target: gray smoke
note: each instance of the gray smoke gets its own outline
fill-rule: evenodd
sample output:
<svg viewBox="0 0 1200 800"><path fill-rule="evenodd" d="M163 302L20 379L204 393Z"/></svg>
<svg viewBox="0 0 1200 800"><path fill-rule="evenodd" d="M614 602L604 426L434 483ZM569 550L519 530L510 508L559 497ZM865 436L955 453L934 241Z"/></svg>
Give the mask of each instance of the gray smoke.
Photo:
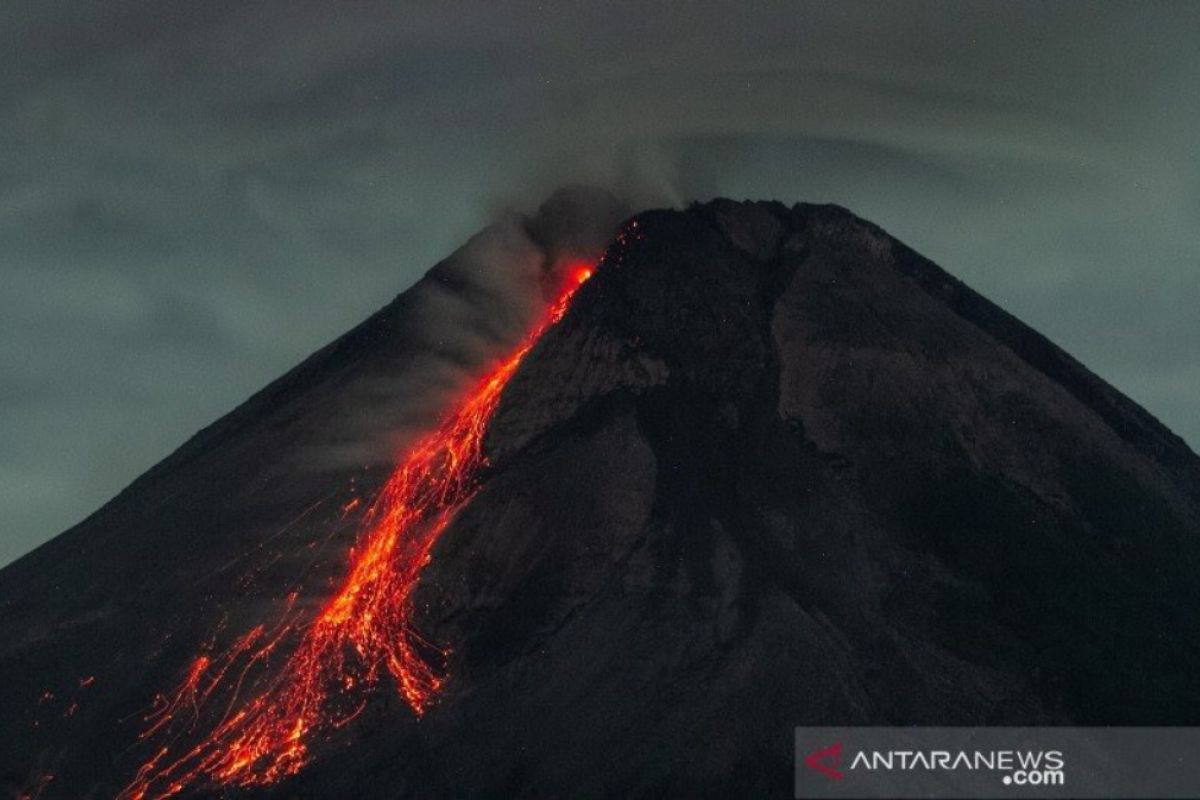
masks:
<svg viewBox="0 0 1200 800"><path fill-rule="evenodd" d="M512 351L543 311L551 291L560 284L560 271L571 262L598 260L622 222L633 213L633 205L607 190L583 185L558 189L532 215L504 208L490 224L436 266L406 294L405 348L413 355L388 375L372 369L344 389L349 407L338 414L338 424L328 432L336 441L318 443L303 452L297 467L320 470L365 464L389 466L410 441L436 424L440 415L496 362Z"/></svg>

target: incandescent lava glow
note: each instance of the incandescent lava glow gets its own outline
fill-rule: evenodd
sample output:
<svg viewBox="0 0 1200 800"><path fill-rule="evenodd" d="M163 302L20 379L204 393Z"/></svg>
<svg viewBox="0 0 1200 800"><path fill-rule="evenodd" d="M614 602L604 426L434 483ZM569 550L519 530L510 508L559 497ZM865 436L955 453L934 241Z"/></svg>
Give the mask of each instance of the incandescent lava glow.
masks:
<svg viewBox="0 0 1200 800"><path fill-rule="evenodd" d="M295 621L295 594L288 597L287 614L273 629L258 625L237 639L222 655L197 655L175 692L157 698L141 737L169 737L120 794L122 800L165 798L205 786L249 787L270 784L297 772L307 763L312 736L330 733L352 721L366 706L366 692L388 677L418 717L426 711L446 681L443 666L446 653L421 637L411 625L413 592L437 538L478 489L479 472L488 463L481 442L505 386L541 335L561 319L577 289L593 274L590 263L573 263L540 318L519 345L483 377L435 429L417 442L402 458L367 511L344 578L332 596L312 619L300 624ZM269 669L272 656L291 640L297 643L276 672ZM217 719L195 736L203 708L218 704ZM252 670L267 671L268 677L251 681Z"/></svg>

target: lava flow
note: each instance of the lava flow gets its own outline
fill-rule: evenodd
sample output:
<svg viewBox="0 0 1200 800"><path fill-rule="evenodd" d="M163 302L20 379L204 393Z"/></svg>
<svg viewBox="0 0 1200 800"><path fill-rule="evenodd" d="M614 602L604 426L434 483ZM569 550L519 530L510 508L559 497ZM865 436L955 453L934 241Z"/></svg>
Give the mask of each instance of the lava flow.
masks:
<svg viewBox="0 0 1200 800"><path fill-rule="evenodd" d="M416 443L390 475L366 514L345 578L333 596L302 629L291 623L295 594L288 598L288 613L273 629L260 625L243 634L222 656L198 655L180 686L168 697L160 697L147 717L143 738L171 732L175 737L148 761L118 797L128 800L169 797L203 785L242 787L271 784L300 770L308 760L311 736L340 728L364 710L367 692L389 674L401 696L418 716L424 713L444 684L443 652L420 637L411 624L413 593L435 542L457 512L477 492L479 471L488 463L481 442L503 390L525 356L546 330L560 320L575 292L593 273L590 265L574 265L554 299L520 345L479 382L437 428ZM239 693L252 669L261 669L291 635L300 638L294 650L261 689L239 702ZM198 742L177 746L200 717L200 709L220 694L224 699L223 715Z"/></svg>

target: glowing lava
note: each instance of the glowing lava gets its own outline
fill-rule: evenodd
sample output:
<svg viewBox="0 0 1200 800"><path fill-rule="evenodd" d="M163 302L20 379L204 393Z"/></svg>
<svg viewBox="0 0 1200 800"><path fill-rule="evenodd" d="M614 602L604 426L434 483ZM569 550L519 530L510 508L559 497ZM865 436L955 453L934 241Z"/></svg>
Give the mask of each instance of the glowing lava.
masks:
<svg viewBox="0 0 1200 800"><path fill-rule="evenodd" d="M300 629L291 621L296 595L288 597L288 612L273 630L261 625L241 635L223 655L200 655L192 662L180 686L168 697L158 697L142 738L170 731L174 738L147 762L118 797L128 800L169 797L205 784L241 787L270 784L299 771L308 759L311 736L341 728L364 710L367 692L387 674L415 714L422 715L444 684L444 652L422 638L411 626L413 593L434 543L455 514L477 492L479 472L487 464L481 442L503 390L523 359L545 331L560 320L575 292L593 273L590 265L574 265L551 303L520 345L490 372L436 428L414 445L390 476L368 510L343 583L312 620ZM300 639L277 673L248 698L239 697L252 669L261 669L290 636ZM197 742L179 746L217 691L227 704L216 724Z"/></svg>

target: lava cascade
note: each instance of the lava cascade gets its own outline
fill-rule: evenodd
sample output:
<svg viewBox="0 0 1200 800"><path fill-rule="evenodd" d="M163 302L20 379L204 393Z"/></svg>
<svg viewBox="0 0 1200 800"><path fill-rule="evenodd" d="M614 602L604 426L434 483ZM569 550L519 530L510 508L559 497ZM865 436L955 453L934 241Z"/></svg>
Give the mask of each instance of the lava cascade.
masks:
<svg viewBox="0 0 1200 800"><path fill-rule="evenodd" d="M488 463L481 442L505 386L538 339L563 317L575 292L593 273L590 264L572 264L559 291L521 343L467 394L433 431L418 441L397 465L365 514L343 583L312 619L302 625L295 623L295 593L287 598L287 612L274 627L258 625L241 636L221 655L197 655L179 686L168 696L160 696L147 716L142 738L171 735L118 797L124 800L170 797L203 784L242 787L268 785L297 772L306 764L313 734L332 732L353 720L365 708L367 692L388 675L413 712L422 716L444 684L444 651L422 638L412 625L412 595L435 542L456 514L477 491L479 472ZM239 699L252 671L267 666L272 654L297 637L298 642L278 672L262 681L258 690ZM216 724L195 743L178 746L200 719L201 709L215 704L219 696L227 706Z"/></svg>

